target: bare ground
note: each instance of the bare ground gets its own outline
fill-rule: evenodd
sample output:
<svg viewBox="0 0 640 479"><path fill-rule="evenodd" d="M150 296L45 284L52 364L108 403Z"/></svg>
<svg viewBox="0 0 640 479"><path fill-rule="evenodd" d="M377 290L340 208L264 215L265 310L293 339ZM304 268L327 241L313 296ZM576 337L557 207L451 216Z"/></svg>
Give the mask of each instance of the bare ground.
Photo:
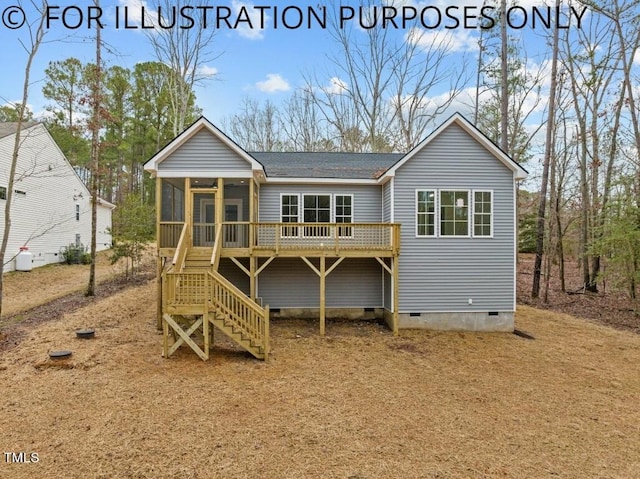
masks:
<svg viewBox="0 0 640 479"><path fill-rule="evenodd" d="M0 455L0 477L157 478L283 478L287 477L402 478L506 478L583 477L622 478L640 477L640 417L637 400L640 395L640 336L560 314L520 306L516 326L535 337L533 341L509 334L439 333L406 330L395 338L380 324L363 322L328 322L326 338L319 337L317 321L274 321L271 362L256 361L217 336L211 361L203 362L185 346L167 361L160 357L161 337L155 329L155 284L151 281L95 301L55 320L38 324L29 329L18 346L0 353L0 452L37 452L39 463L11 464ZM97 338L90 340L75 339L75 329L94 326ZM46 353L62 348L74 351L71 359L52 361Z"/></svg>

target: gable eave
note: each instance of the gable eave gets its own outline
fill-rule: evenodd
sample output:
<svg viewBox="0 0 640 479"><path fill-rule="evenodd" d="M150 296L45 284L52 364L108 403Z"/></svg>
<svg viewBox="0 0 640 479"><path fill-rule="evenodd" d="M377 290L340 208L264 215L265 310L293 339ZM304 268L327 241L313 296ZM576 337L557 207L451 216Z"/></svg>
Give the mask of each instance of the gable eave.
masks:
<svg viewBox="0 0 640 479"><path fill-rule="evenodd" d="M451 125L455 124L459 126L507 167L514 172L516 181L524 179L529 175L527 171L511 158L462 115L459 113L455 113L432 132L402 158L377 179L380 184L386 183L390 178L394 177L398 169L400 168L414 156L429 144Z"/></svg>
<svg viewBox="0 0 640 479"><path fill-rule="evenodd" d="M203 116L202 116L182 132L144 164L144 170L149 172L154 176L157 174L159 165L173 153L199 132L203 130L207 131L213 135L222 142L241 158L248 163L253 171L260 171L264 176L264 170L263 165L254 158Z"/></svg>

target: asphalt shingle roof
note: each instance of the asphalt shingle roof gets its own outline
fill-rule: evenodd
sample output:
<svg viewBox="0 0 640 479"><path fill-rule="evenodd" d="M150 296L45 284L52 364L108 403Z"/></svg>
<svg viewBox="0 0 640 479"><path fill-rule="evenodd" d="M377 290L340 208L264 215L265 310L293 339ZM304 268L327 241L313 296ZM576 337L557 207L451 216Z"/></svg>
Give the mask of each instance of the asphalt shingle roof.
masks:
<svg viewBox="0 0 640 479"><path fill-rule="evenodd" d="M17 130L17 122L0 122L0 138L3 138L7 136L15 134ZM37 124L37 122L23 122L22 126L23 130L29 128Z"/></svg>
<svg viewBox="0 0 640 479"><path fill-rule="evenodd" d="M264 166L267 176L272 177L307 178L369 179L374 179L378 177L385 171L402 158L405 154L393 153L355 153L333 152L251 152L248 153Z"/></svg>

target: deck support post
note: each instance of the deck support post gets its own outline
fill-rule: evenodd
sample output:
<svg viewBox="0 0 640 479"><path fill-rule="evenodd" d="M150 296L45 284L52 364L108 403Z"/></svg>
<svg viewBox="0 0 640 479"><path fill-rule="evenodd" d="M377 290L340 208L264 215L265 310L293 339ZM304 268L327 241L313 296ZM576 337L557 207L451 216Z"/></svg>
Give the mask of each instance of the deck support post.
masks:
<svg viewBox="0 0 640 479"><path fill-rule="evenodd" d="M326 302L326 257L321 255L320 260L320 269L319 273L320 279L320 335L323 336L325 335L325 318L326 310L325 312Z"/></svg>
<svg viewBox="0 0 640 479"><path fill-rule="evenodd" d="M160 330L162 329L162 315L163 298L162 275L164 268L164 259L158 253L157 260L156 280L157 284L157 310L156 315L157 325L157 329Z"/></svg>
<svg viewBox="0 0 640 479"><path fill-rule="evenodd" d="M399 299L399 275L398 268L399 258L397 255L392 258L393 284L393 316L392 320L393 328L393 332L394 336L398 336L398 321Z"/></svg>
<svg viewBox="0 0 640 479"><path fill-rule="evenodd" d="M256 264L257 260L256 260L255 256L251 255L249 259L250 273L249 275L250 279L250 298L254 301L256 301L257 297L256 285L257 281L256 268Z"/></svg>

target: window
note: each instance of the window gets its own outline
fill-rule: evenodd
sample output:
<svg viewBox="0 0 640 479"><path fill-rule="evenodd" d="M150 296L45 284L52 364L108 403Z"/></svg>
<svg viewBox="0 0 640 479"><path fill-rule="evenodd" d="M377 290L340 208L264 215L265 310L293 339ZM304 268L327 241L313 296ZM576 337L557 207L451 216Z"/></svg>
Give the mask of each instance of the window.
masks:
<svg viewBox="0 0 640 479"><path fill-rule="evenodd" d="M435 202L436 195L434 190L417 190L417 205L416 209L417 215L417 236L435 236L436 232L435 227L436 223L435 216L436 209Z"/></svg>
<svg viewBox="0 0 640 479"><path fill-rule="evenodd" d="M281 223L299 223L299 199L298 195L281 195ZM298 237L298 227L294 226L282 227L281 237Z"/></svg>
<svg viewBox="0 0 640 479"><path fill-rule="evenodd" d="M7 188L5 187L0 187L0 199L2 200L6 200L7 192Z"/></svg>
<svg viewBox="0 0 640 479"><path fill-rule="evenodd" d="M77 204L75 206L75 217L76 221L79 221L80 219L80 206L81 205Z"/></svg>
<svg viewBox="0 0 640 479"><path fill-rule="evenodd" d="M335 195L335 223L353 223L353 195ZM353 237L353 227L342 226L338 226L338 237Z"/></svg>
<svg viewBox="0 0 640 479"><path fill-rule="evenodd" d="M469 236L469 191L462 190L458 191L452 191L444 190L440 192L440 236Z"/></svg>
<svg viewBox="0 0 640 479"><path fill-rule="evenodd" d="M308 223L329 223L331 220L331 195L304 195L303 200L303 222ZM304 226L304 235L310 237L329 237L329 227L325 226Z"/></svg>
<svg viewBox="0 0 640 479"><path fill-rule="evenodd" d="M492 236L492 191L474 191L474 200L473 235L479 237L483 236L488 237Z"/></svg>

